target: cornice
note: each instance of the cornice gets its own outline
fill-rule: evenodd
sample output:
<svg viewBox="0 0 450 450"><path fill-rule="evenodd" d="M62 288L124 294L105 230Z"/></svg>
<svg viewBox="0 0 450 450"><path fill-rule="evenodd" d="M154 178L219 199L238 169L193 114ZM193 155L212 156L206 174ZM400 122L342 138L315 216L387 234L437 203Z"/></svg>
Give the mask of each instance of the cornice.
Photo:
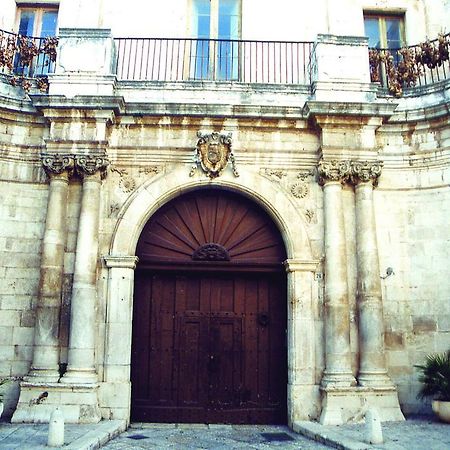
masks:
<svg viewBox="0 0 450 450"><path fill-rule="evenodd" d="M399 104L389 101L365 103L353 102L336 102L314 101L306 101L304 108L304 112L307 119L320 116L353 117L379 117L386 119L392 116Z"/></svg>
<svg viewBox="0 0 450 450"><path fill-rule="evenodd" d="M30 96L33 106L48 113L45 115L51 115L52 113L59 115L64 115L63 111L67 111L67 115L73 109L97 111L111 111L116 115L124 112L125 108L125 102L122 96L77 96L73 97L33 94L31 94Z"/></svg>

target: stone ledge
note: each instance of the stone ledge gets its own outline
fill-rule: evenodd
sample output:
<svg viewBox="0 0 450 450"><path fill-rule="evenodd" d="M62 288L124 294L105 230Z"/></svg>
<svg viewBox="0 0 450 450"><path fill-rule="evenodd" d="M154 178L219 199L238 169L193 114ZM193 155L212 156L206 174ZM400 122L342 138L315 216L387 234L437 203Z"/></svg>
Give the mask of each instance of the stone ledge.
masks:
<svg viewBox="0 0 450 450"><path fill-rule="evenodd" d="M127 425L125 420L109 420L107 421L103 421L96 425L95 430L88 432L82 437L77 439L64 448L68 450L93 450L101 447L127 429Z"/></svg>
<svg viewBox="0 0 450 450"><path fill-rule="evenodd" d="M317 423L304 421L298 421L293 423L292 427L294 431L316 441L333 447L338 449L347 450L364 450L372 448L372 446L363 442L344 439L338 434L331 431L327 430L321 425Z"/></svg>

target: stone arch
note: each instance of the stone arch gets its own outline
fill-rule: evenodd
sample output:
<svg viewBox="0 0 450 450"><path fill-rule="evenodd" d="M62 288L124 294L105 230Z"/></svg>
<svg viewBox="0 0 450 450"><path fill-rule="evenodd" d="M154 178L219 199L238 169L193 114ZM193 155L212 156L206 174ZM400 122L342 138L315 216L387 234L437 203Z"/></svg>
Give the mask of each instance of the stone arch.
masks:
<svg viewBox="0 0 450 450"><path fill-rule="evenodd" d="M131 409L130 398L131 390L130 375L134 271L137 260L135 253L138 240L147 221L161 206L182 193L211 186L234 191L251 199L268 213L277 227L283 239L287 254L286 269L288 276L287 306L288 312L288 422L291 427L295 420L305 420L316 417L320 408L320 396L315 374L315 332L313 303L317 297L314 275L318 262L312 258L310 242L304 225L305 220L288 193L263 175L240 168L240 177L236 178L229 172L222 174L220 178L212 180L200 173L191 178L185 167L179 167L168 174L162 173L147 181L135 191L121 209L111 242L109 254L103 257L108 270L106 336L104 355L103 390L114 389L121 393L121 401L109 406L107 398L100 405L109 410L109 417L129 419Z"/></svg>
<svg viewBox="0 0 450 450"><path fill-rule="evenodd" d="M230 189L251 199L261 206L271 217L282 235L289 259L311 260L312 256L310 242L304 225L305 219L284 190L262 175L241 170L241 176L237 178L230 174L222 175L220 179L211 180L203 175L191 178L184 167L170 172L169 176L163 173L145 183L134 192L123 206L119 214L119 218L114 231L110 249L110 255L134 255L138 239L145 224L148 220L163 204L184 192L209 186L221 187L225 189Z"/></svg>

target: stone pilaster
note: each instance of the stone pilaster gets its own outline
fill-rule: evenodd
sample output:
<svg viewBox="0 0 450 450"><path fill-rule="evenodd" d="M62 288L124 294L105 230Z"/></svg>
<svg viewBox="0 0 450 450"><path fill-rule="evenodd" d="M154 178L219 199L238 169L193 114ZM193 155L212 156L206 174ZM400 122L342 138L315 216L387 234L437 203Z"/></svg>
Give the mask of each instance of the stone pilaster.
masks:
<svg viewBox="0 0 450 450"><path fill-rule="evenodd" d="M346 161L327 161L321 160L318 167L320 182L323 186L324 206L324 222L325 234L324 238L325 254L325 294L324 298L325 306L325 369L322 380L322 387L344 387L351 386L356 384L351 367L349 309L347 275L347 264L343 206L342 201L342 184L349 179L350 171L350 163Z"/></svg>
<svg viewBox="0 0 450 450"><path fill-rule="evenodd" d="M44 168L50 179L49 193L45 226L42 249L39 290L36 311L36 318L34 340L33 359L30 371L26 379L30 381L48 382L56 382L59 378L59 326L65 245L66 235L66 209L69 177L73 169L73 158L69 156L54 155L43 155L42 162Z"/></svg>
<svg viewBox="0 0 450 450"><path fill-rule="evenodd" d="M74 277L71 304L71 319L67 371L60 381L64 383L88 384L97 382L97 376L95 368L95 317L97 293L96 286L96 279L98 256L98 238L101 179L106 169L108 162L105 156L76 156L75 161L75 168L83 180L81 207L75 259Z"/></svg>
<svg viewBox="0 0 450 450"><path fill-rule="evenodd" d="M284 264L287 272L288 295L288 332L287 336L288 344L288 422L291 427L296 420L308 420L312 417L317 417L319 413L318 405L320 401L319 387L315 379L315 358L314 341L315 325L313 303L314 275L320 261L309 261L293 259L287 259Z"/></svg>
<svg viewBox="0 0 450 450"><path fill-rule="evenodd" d="M358 383L363 386L383 386L392 385L387 373L385 358L381 284L373 200L373 190L381 173L383 163L376 161L354 161L351 165L351 177L355 187L357 266L357 300L359 315L360 363L358 379Z"/></svg>

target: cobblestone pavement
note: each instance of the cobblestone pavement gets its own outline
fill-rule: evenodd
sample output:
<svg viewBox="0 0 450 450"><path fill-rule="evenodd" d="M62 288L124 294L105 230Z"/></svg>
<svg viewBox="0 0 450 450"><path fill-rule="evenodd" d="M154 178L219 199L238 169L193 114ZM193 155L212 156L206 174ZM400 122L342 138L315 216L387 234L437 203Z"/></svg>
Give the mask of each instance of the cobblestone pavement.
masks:
<svg viewBox="0 0 450 450"><path fill-rule="evenodd" d="M36 449L47 449L50 448L46 446L48 437L48 424L18 424L0 423L0 450L27 450L31 448ZM79 425L75 426L65 426L65 438L66 442L71 442L77 440L93 428L89 425Z"/></svg>
<svg viewBox="0 0 450 450"><path fill-rule="evenodd" d="M428 417L417 416L415 417L409 417L407 421L401 422L383 422L382 427L385 444L383 445L369 446L369 448L376 449L403 450L450 450L450 424L441 423L433 416ZM323 427L325 433L332 433L341 437L341 440L350 440L364 442L365 438L365 428L364 424L351 424L353 425L330 426Z"/></svg>
<svg viewBox="0 0 450 450"><path fill-rule="evenodd" d="M112 450L145 449L166 449L189 450L212 449L216 450L267 449L297 450L302 449L329 450L329 447L311 440L293 432L287 427L281 426L209 425L171 424L132 424L130 429L101 448Z"/></svg>

